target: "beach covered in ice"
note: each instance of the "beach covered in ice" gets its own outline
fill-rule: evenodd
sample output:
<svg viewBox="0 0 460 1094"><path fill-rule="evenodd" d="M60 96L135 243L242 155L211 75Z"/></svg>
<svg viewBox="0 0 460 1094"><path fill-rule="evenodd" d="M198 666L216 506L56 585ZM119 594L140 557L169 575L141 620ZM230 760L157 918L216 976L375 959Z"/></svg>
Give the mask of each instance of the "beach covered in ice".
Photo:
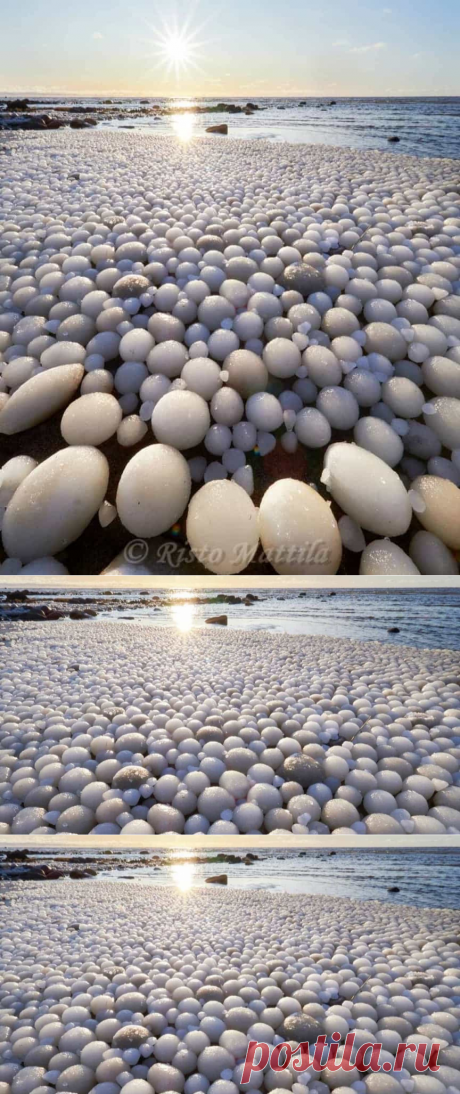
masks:
<svg viewBox="0 0 460 1094"><path fill-rule="evenodd" d="M139 133L62 131L9 136L1 157L6 167L0 192L0 429L7 454L0 482L5 573L100 572L133 537L153 542L171 532L188 545L203 573L239 573L252 564L283 574L407 574L457 574L460 539L460 204L457 162L347 149L214 139L189 142Z"/></svg>
<svg viewBox="0 0 460 1094"><path fill-rule="evenodd" d="M4 629L4 665L0 682L0 833L16 835L66 833L134 836L171 834L223 836L290 832L294 834L431 835L460 832L460 678L457 652L343 639L218 630L181 633L176 630L111 622L8 623Z"/></svg>
<svg viewBox="0 0 460 1094"><path fill-rule="evenodd" d="M13 882L3 893L2 929L1 1047L0 1082L6 1094L51 1094L64 1090L78 1094L174 1094L237 1094L241 1090L319 1094L354 1092L358 1094L456 1094L460 1085L459 1007L460 1003L460 953L456 912L323 897L198 889L184 895L171 887L152 891L134 883L72 882ZM320 1035L340 1034L342 1045L348 1033L355 1032L355 1049L368 1042L382 1044L381 1062L390 1066L389 1072L350 1071L294 1074L294 1070L253 1072L249 1085L242 1084L242 1068L249 1040L314 1044ZM414 1050L406 1052L404 1069L393 1073L398 1043L441 1045L438 1073L416 1074Z"/></svg>

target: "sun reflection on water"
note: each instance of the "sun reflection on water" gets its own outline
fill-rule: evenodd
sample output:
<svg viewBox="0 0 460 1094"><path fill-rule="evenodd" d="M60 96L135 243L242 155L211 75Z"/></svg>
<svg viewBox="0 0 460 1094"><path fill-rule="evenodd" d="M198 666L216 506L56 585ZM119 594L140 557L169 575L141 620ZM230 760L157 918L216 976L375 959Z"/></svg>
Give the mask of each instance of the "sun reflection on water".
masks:
<svg viewBox="0 0 460 1094"><path fill-rule="evenodd" d="M195 866L193 862L183 862L173 865L171 871L173 882L181 892L188 892L192 887L195 874Z"/></svg>
<svg viewBox="0 0 460 1094"><path fill-rule="evenodd" d="M179 114L172 117L172 126L174 134L181 142L186 143L191 140L194 134L195 126L195 116L191 113L184 114Z"/></svg>
<svg viewBox="0 0 460 1094"><path fill-rule="evenodd" d="M187 632L191 630L194 622L194 604L180 603L182 604L173 605L171 609L173 620L178 629L183 632Z"/></svg>

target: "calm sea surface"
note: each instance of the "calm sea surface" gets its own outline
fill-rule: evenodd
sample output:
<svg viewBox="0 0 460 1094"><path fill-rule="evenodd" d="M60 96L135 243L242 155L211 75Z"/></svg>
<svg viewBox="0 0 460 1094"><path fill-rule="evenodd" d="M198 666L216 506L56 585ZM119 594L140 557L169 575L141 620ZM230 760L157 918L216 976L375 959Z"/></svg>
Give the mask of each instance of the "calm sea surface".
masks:
<svg viewBox="0 0 460 1094"><path fill-rule="evenodd" d="M204 884L204 878L226 872L229 887L346 898L409 904L421 907L439 907L460 909L460 851L367 851L363 848L358 851L337 851L334 855L327 851L306 852L269 850L262 853L257 850L258 858L248 867L242 862L215 862L215 852L209 853L207 862L193 863L193 852L169 852L165 866L142 865L142 852L125 852L117 855L117 868L111 872L101 867L98 878L109 881L134 880L150 885L175 885L184 890ZM78 852L72 852L72 859L78 860ZM397 888L399 892L389 892L389 888Z"/></svg>
<svg viewBox="0 0 460 1094"><path fill-rule="evenodd" d="M228 614L228 627L249 630L266 630L277 633L332 636L365 640L375 640L426 648L444 648L460 650L460 588L406 591L344 590L310 590L300 593L296 590L252 590L229 590L229 595L244 597L251 591L259 598L250 604L214 603L216 591L192 590L165 591L159 600L160 608L153 605L156 589L144 597L137 591L114 590L112 596L102 599L98 590L67 590L68 595L81 596L83 601L97 610L99 619L131 623L135 620L145 625L174 625L185 631L204 624L205 618L222 613ZM31 594L38 603L54 603L54 594L49 590ZM387 633L392 626L399 628L398 633ZM62 589L54 593L62 601ZM193 603L197 596L203 603ZM218 592L225 596L225 589Z"/></svg>
<svg viewBox="0 0 460 1094"><path fill-rule="evenodd" d="M152 97L148 99L97 99L47 98L42 101L48 112L57 106L68 105L92 107L101 126L119 127L123 126L146 127L160 133L175 132L183 138L202 133L208 125L228 121L230 137L322 144L361 149L378 149L419 156L460 158L460 97L412 98L338 98L332 106L329 98L288 99L266 98L251 100L261 109L250 115L204 113L191 117L189 126L174 114L156 119L146 111L154 106L170 109L193 105L206 106L218 105L218 99L177 100ZM246 106L246 99L232 98L225 102ZM399 136L400 144L387 144L390 135ZM40 102L36 95L30 95L36 103Z"/></svg>

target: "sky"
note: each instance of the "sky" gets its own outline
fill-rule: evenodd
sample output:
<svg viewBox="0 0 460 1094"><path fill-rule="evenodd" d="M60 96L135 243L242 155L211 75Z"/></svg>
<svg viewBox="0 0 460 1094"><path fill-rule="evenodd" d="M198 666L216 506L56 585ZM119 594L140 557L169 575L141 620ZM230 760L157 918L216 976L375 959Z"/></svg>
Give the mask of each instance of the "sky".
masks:
<svg viewBox="0 0 460 1094"><path fill-rule="evenodd" d="M460 0L405 0L283 0L139 0L23 0L19 5L0 0L0 38L2 49L0 92L71 95L208 97L460 95L458 48L460 37Z"/></svg>

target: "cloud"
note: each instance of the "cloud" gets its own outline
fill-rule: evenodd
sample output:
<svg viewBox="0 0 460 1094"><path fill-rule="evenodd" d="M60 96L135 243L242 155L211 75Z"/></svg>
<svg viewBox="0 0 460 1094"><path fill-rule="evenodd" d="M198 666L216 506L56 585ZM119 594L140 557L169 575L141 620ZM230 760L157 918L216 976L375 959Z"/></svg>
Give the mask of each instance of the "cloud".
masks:
<svg viewBox="0 0 460 1094"><path fill-rule="evenodd" d="M375 43L369 44L357 47L354 47L349 50L350 53L357 54L362 54L367 53L373 51L378 51L386 48L386 42L377 42Z"/></svg>
<svg viewBox="0 0 460 1094"><path fill-rule="evenodd" d="M95 40L103 40L103 35L99 32L95 32L92 34L92 38Z"/></svg>
<svg viewBox="0 0 460 1094"><path fill-rule="evenodd" d="M350 45L349 40L343 39L333 42L333 47L344 47Z"/></svg>
<svg viewBox="0 0 460 1094"><path fill-rule="evenodd" d="M392 9L390 8L384 8L382 12L382 14L387 15L392 14Z"/></svg>

